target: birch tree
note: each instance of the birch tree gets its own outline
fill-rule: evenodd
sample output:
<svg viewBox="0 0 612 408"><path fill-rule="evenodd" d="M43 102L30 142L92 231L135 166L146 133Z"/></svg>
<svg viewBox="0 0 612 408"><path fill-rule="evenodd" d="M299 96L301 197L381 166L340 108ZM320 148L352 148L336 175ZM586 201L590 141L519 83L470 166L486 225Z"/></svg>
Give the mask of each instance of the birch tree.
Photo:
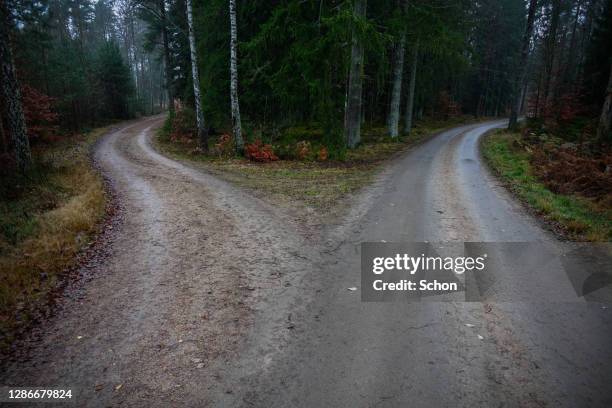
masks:
<svg viewBox="0 0 612 408"><path fill-rule="evenodd" d="M389 135L393 138L398 138L398 127L400 116L400 107L402 83L402 78L404 62L406 34L404 30L401 34L399 42L397 45L396 53L393 68L393 77L391 98L387 123Z"/></svg>
<svg viewBox="0 0 612 408"><path fill-rule="evenodd" d="M517 125L517 120L522 99L522 96L520 91L524 86L526 78L526 68L529 51L529 47L534 25L535 13L537 5L537 0L530 0L527 22L522 41L522 45L520 59L518 68L519 72L517 76L518 79L515 85L515 99L511 106L511 111L508 129L514 129Z"/></svg>
<svg viewBox="0 0 612 408"><path fill-rule="evenodd" d="M238 93L237 51L237 35L236 12L235 0L229 0L230 22L230 74L231 78L230 83L231 111L233 132L237 151L241 153L244 147L244 143L241 132L241 123Z"/></svg>
<svg viewBox="0 0 612 408"><path fill-rule="evenodd" d="M172 69L170 63L170 53L168 35L168 28L165 3L165 0L159 0L159 7L161 31L163 52L163 56L165 71L165 84L168 102L168 109L171 116L174 114L174 96L172 82Z"/></svg>
<svg viewBox="0 0 612 408"><path fill-rule="evenodd" d="M10 28L9 15L5 1L0 1L0 85L5 106L8 129L13 141L16 161L19 169L22 173L26 171L30 168L32 163L31 154L22 104L20 87L16 76L13 57L10 43L9 26Z"/></svg>
<svg viewBox="0 0 612 408"><path fill-rule="evenodd" d="M345 114L345 135L347 146L353 149L360 141L360 136L362 101L362 83L363 67L364 49L362 40L360 39L355 26L353 26L351 55ZM361 19L365 18L366 12L366 0L354 0L354 8L353 13L355 19Z"/></svg>
<svg viewBox="0 0 612 408"><path fill-rule="evenodd" d="M192 71L192 78L195 102L196 114L196 121L198 137L200 147L204 152L208 152L208 134L205 128L204 117L201 104L201 99L198 68L197 61L197 54L193 21L192 2L191 0L186 0L186 4L188 27L188 32Z"/></svg>

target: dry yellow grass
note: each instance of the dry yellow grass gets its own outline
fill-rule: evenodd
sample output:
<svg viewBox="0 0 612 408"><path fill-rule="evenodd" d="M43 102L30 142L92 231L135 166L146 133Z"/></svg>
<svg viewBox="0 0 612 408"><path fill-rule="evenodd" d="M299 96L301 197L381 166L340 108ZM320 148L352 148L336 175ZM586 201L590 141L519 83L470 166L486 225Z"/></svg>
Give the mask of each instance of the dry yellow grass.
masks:
<svg viewBox="0 0 612 408"><path fill-rule="evenodd" d="M4 237L0 237L0 325L2 335L0 343L7 344L11 339L10 334L16 323L18 313L20 322L27 322L29 315L56 285L63 272L74 264L76 255L90 240L105 212L106 199L102 178L91 165L88 152L91 146L107 129L101 128L57 146L34 153L38 164L45 171L44 178L25 192L14 202L10 203L12 213L5 216L14 216L17 230L23 226L35 226L23 232L23 238L15 242L8 242ZM26 215L27 219L19 219L19 207L28 208L34 202L42 198L43 193L45 200L53 204L51 208L42 208Z"/></svg>

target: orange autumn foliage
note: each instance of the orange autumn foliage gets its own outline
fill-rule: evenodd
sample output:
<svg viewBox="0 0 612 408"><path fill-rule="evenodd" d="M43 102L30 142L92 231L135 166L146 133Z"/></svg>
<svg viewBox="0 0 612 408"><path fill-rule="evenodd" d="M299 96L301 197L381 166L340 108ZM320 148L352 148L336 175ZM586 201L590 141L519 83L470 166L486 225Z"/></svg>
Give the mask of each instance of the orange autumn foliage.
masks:
<svg viewBox="0 0 612 408"><path fill-rule="evenodd" d="M278 157L274 153L271 145L267 144L263 144L261 140L257 139L254 143L245 145L245 157L253 161L260 162L264 162L277 161Z"/></svg>

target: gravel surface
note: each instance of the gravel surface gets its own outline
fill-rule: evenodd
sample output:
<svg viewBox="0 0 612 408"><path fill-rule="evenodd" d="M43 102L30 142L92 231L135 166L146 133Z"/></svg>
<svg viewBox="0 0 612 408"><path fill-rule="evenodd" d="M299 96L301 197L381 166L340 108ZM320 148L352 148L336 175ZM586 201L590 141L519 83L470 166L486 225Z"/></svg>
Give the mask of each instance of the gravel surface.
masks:
<svg viewBox="0 0 612 408"><path fill-rule="evenodd" d="M91 279L76 296L67 296L55 317L37 329L38 337L28 340L31 350L2 369L3 385L71 387L77 391L76 398L79 406L198 406L210 403L207 388L214 386L216 373L210 367L213 361L231 359L235 354L240 340L252 325L258 299L285 291L310 266L297 229L272 207L237 190L225 183L161 156L152 150L148 143L151 133L164 122L162 116L142 120L112 132L98 145L95 155L97 162L111 180L122 204L123 221L107 245L109 254L96 265L89 265Z"/></svg>
<svg viewBox="0 0 612 408"><path fill-rule="evenodd" d="M612 382L612 315L607 305L578 299L566 275L551 267L537 276L526 276L520 268L508 268L508 276L498 276L502 290L499 297L477 302L366 303L360 300L359 291L346 290L360 285L360 242L458 241L537 242L553 251L563 245L524 210L490 174L481 162L477 140L489 130L506 124L500 121L453 128L416 147L389 165L374 184L357 197L349 215L323 234L328 248L321 251L322 268L314 270L308 280L313 287L303 292L312 293L309 303L293 316L295 326L289 342L272 358L257 353L257 339L252 340L242 358L233 363L233 374L227 384L234 384L235 392L217 396L219 406L294 407L389 407L478 406L541 407L611 406L610 386Z"/></svg>
<svg viewBox="0 0 612 408"><path fill-rule="evenodd" d="M69 386L77 390L78 406L205 406L306 407L485 406L610 406L612 317L605 306L575 298L566 277L551 271L537 279L532 293L520 278L503 282L510 293L527 292L531 300L544 286L554 297L536 302L501 302L496 299L479 302L364 303L351 287L360 287L359 244L365 241L540 241L553 248L562 245L521 208L483 167L477 149L479 136L504 122L462 126L444 132L392 161L373 184L356 197L346 216L318 233L308 232L284 210L199 170L164 157L151 148L148 139L164 118L147 118L110 133L98 147L95 158L111 180L122 204L123 220L108 243L109 253L98 265L78 297L67 297L58 314L40 328L41 340L32 342L28 354L2 368L1 384Z"/></svg>

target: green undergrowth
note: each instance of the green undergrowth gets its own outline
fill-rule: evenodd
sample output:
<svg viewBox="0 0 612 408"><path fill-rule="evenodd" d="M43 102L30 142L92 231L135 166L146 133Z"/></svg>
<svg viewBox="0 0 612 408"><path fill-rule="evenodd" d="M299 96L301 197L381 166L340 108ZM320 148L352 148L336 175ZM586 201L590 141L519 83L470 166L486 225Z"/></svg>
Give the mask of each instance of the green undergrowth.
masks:
<svg viewBox="0 0 612 408"><path fill-rule="evenodd" d="M600 242L612 240L612 211L608 208L602 208L591 200L580 196L556 194L549 190L542 181L537 179L534 174L528 151L519 147L516 142L519 138L519 134L506 131L499 131L485 137L482 144L482 154L491 167L508 185L517 196L547 220L555 224L556 228L570 239Z"/></svg>

